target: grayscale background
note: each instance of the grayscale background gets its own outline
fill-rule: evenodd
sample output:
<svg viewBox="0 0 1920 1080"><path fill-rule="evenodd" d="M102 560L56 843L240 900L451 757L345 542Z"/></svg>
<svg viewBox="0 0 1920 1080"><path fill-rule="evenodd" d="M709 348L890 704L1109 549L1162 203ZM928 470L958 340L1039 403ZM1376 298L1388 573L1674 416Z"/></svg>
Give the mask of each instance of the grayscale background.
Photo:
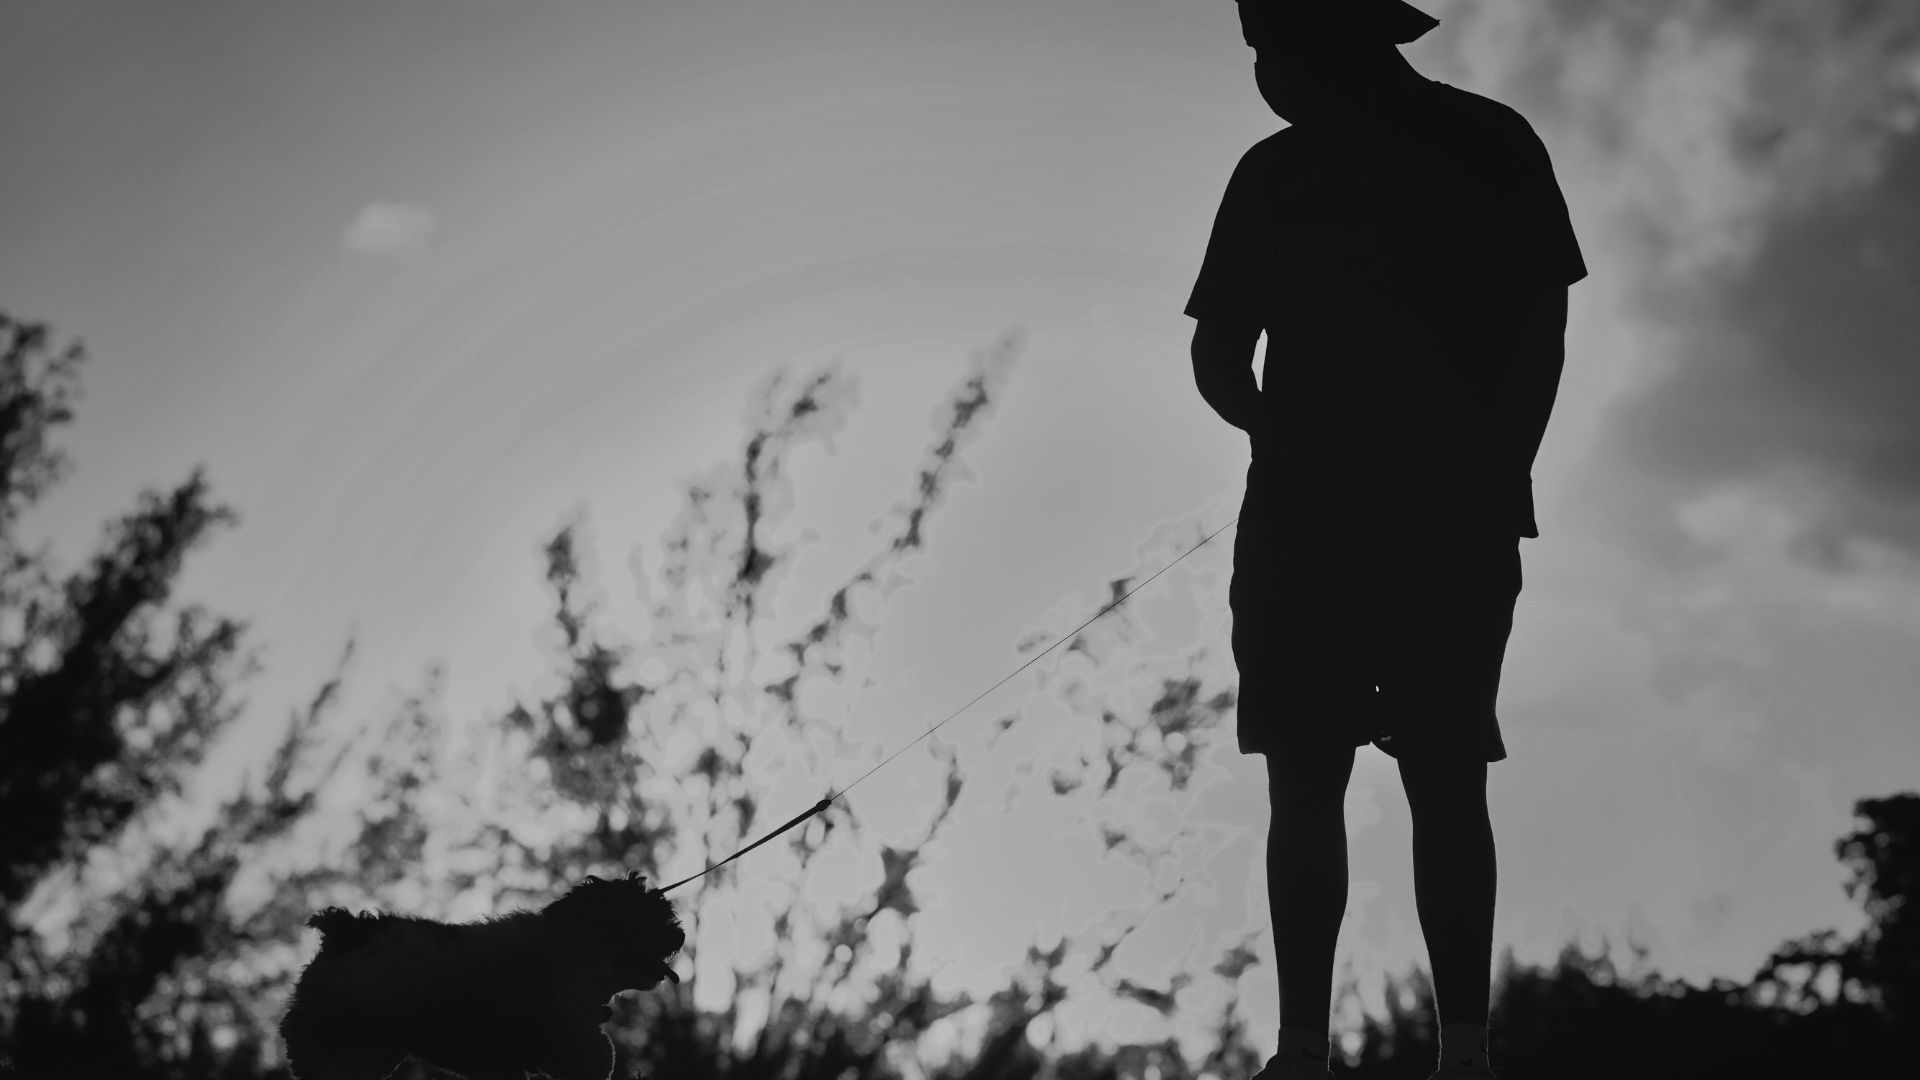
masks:
<svg viewBox="0 0 1920 1080"><path fill-rule="evenodd" d="M1228 0L147 3L7 0L0 49L0 303L87 341L86 397L65 440L76 466L30 526L75 559L136 493L200 465L244 519L193 562L178 595L248 619L267 652L244 718L189 787L181 821L234 787L355 637L337 739L426 692L449 755L486 754L488 717L554 678L541 542L580 519L607 632L644 642L649 613L638 586L682 504L681 482L736 460L755 395L773 370L835 365L859 384L832 439L795 451L771 631L792 633L873 546L876 527L910 492L939 408L977 354L1012 335L1014 359L902 586L862 613L875 628L845 687L809 689L806 708L871 749L822 775L796 754L755 759L769 825L901 746L1108 600L1110 579L1153 572L1237 512L1247 449L1192 388L1184 305L1227 174L1247 146L1275 130ZM1920 7L1911 4L1425 0L1442 25L1404 52L1423 74L1507 102L1549 146L1592 275L1572 289L1566 376L1534 475L1542 537L1522 544L1526 573L1499 703L1510 754L1489 781L1501 870L1495 946L1544 964L1570 939L1689 979L1744 978L1784 938L1862 923L1832 850L1857 799L1911 786L1920 752L1920 306ZM946 987L989 993L1027 949L1179 890L1124 946L1115 970L1156 986L1251 933L1267 957L1262 763L1215 743L1185 794L1131 774L1111 792L1052 790L1048 768L1100 744L1100 708L1139 708L1158 673L1193 670L1230 687L1224 608L1229 532L1148 588L1075 652L1058 651L942 730L970 784L942 841L914 869L916 958ZM1406 806L1390 759L1363 749L1347 803L1354 883L1340 950L1366 984L1424 958L1413 901ZM941 770L924 742L851 796L869 827L818 890L871 888L876 844L912 842L936 807ZM770 942L755 853L726 905L703 916L702 1001L724 998L728 949L749 958ZM1170 1017L1087 984L1057 1015L1060 1037L1186 1030L1217 984ZM1152 872L1102 842L1102 822L1180 844L1180 857ZM1270 1033L1277 1009L1271 967L1241 978L1251 1029ZM435 813L480 816L498 779L483 768ZM62 905L42 896L36 918L57 934ZM344 818L357 796L347 783L323 805Z"/></svg>

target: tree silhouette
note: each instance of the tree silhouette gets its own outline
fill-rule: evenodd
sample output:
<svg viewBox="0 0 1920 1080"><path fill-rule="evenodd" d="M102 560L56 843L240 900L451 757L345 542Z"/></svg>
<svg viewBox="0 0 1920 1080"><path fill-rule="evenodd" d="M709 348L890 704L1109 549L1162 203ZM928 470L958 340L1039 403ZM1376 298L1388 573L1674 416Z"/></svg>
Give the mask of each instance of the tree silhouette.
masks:
<svg viewBox="0 0 1920 1080"><path fill-rule="evenodd" d="M1914 894L1920 794L1857 801L1855 810L1869 825L1836 843L1836 851L1855 871L1847 895L1864 899L1870 924L1850 943L1828 929L1776 949L1747 985L1719 978L1703 989L1651 973L1618 973L1605 943L1592 959L1570 942L1550 969L1517 966L1510 950L1501 958L1493 1016L1491 1056L1520 1076L1547 1075L1573 1080L1601 1079L1626 1074L1657 1079L1722 1075L1831 1075L1868 1080L1914 1076L1920 1065L1911 1037L1916 977L1910 899ZM1437 1050L1431 980L1418 969L1387 985L1387 1016L1362 1022L1363 1049L1352 1075L1383 1080L1428 1076ZM1832 972L1831 990L1820 991L1821 973ZM1646 950L1635 947L1638 970Z"/></svg>
<svg viewBox="0 0 1920 1080"><path fill-rule="evenodd" d="M1756 976L1755 996L1799 1013L1816 1012L1840 1002L1867 1004L1899 1024L1920 1020L1920 924L1912 910L1920 885L1920 794L1908 793L1880 799L1862 799L1855 804L1855 815L1867 819L1867 826L1835 842L1836 853L1854 872L1845 887L1849 898L1861 901L1869 922L1856 939L1842 943L1831 929L1786 943L1773 953ZM1826 972L1834 973L1834 998L1820 996L1816 986Z"/></svg>
<svg viewBox="0 0 1920 1080"><path fill-rule="evenodd" d="M49 327L0 314L0 676L0 939L0 1056L53 1076L241 1076L224 1068L235 1043L256 1027L245 986L210 972L209 962L245 941L283 937L281 926L233 925L220 904L247 851L284 832L308 807L285 789L286 772L317 715L296 719L278 750L263 793L242 792L220 806L214 824L186 849L154 843L152 828L217 735L241 713L232 687L258 669L256 658L240 649L244 625L193 606L170 609L170 592L187 556L236 514L210 502L207 480L199 469L170 493L142 492L135 510L112 523L85 569L58 582L48 549L26 550L18 540L19 519L64 475L69 463L50 438L73 414L84 347L51 348ZM33 925L63 904L75 909L50 943Z"/></svg>
<svg viewBox="0 0 1920 1080"><path fill-rule="evenodd" d="M753 403L739 457L687 482L656 573L639 573L650 622L636 647L607 625L577 524L559 530L542 548L559 662L550 690L474 724L443 715L439 665L392 713L328 755L320 753L351 653L287 727L260 776L217 804L210 824L170 841L159 826L213 740L244 711L233 689L256 669L240 623L169 603L183 560L235 514L211 503L202 473L112 523L84 570L60 579L48 551L22 548L17 524L67 467L50 436L71 418L82 348L50 349L46 327L0 316L0 903L0 1073L53 1077L287 1077L273 1028L309 943L300 923L312 909L335 902L458 919L541 902L589 872L707 865L818 795L791 782L768 786L778 763L808 784L843 777L880 756L832 719L864 686L887 604L911 579L1021 349L1016 335L980 351L934 415L933 436L872 549L820 595L796 631L776 628L798 551L783 532L794 510L790 466L800 447L831 441L858 401L855 382L830 366L804 378L776 371ZM1261 1065L1239 1008L1238 981L1259 975L1250 935L1207 964L1152 983L1117 973L1114 959L1149 917L1179 896L1204 830L1186 810L1235 695L1202 646L1173 661L1142 659L1140 627L1124 607L1075 633L1050 663L1035 665L1037 689L1074 718L1029 772L1044 797L1074 800L1083 830L1150 883L1143 903L1079 932L1032 942L1000 988L980 999L940 992L916 952L916 871L937 852L969 794L969 749L936 736L925 744L937 777L924 823L882 833L840 800L812 822L674 894L691 931L684 984L615 999L620 1063L645 1075L740 1080L1247 1077ZM1909 1039L1920 950L1912 917L1920 794L1857 803L1864 826L1835 845L1869 925L1851 941L1828 929L1781 945L1744 985L1721 979L1701 989L1566 948L1551 969L1500 963L1492 1055L1522 1077L1831 1073L1867 1079L1920 1074ZM1062 1003L1090 992L1166 1017L1182 1012L1183 993L1212 980L1222 991L1200 1054L1169 1038L1070 1047L1051 1034ZM1418 969L1389 983L1385 1016L1364 1015L1351 1076L1425 1078L1435 1057L1431 985ZM759 956L725 957L710 922L751 923L742 888L748 878L774 888ZM1153 830L1128 814L1144 789L1173 807L1178 826ZM1031 721L1017 708L984 725L987 751ZM807 886L826 878L852 884L852 898L822 902ZM1030 658L1058 633L1048 630L1016 645ZM1129 574L1107 584L1115 600L1139 577ZM345 801L347 815L322 811L329 794Z"/></svg>
<svg viewBox="0 0 1920 1080"><path fill-rule="evenodd" d="M321 903L369 904L445 916L537 902L598 865L658 871L683 848L710 862L761 825L749 755L790 754L809 776L832 776L824 764L874 758L807 706L820 682L850 684L863 669L887 597L911 582L904 565L924 551L932 519L966 470L960 456L991 412L1021 344L1014 335L983 351L937 413L934 436L880 546L825 598L818 616L782 640L765 640L775 590L793 559L775 534L793 507L787 460L799 445L832 437L857 397L853 381L830 369L798 382L778 372L756 405L740 460L692 481L664 548L645 659L665 674L646 682L627 671L632 650L602 640L571 526L544 549L565 671L553 695L506 710L481 756L446 760L437 668L388 721L310 769L343 678L338 672L290 722L259 783L245 783L186 844L161 840L155 827L186 774L242 709L230 691L257 667L239 648L243 625L184 609L163 646L153 628L186 555L233 512L210 504L202 474L115 524L89 572L56 587L48 555L18 549L13 522L62 472L47 435L70 418L81 348L49 357L45 327L8 320L4 495L6 653L0 726L6 978L0 982L0 1054L36 1076L284 1076L273 1026L300 961L301 919ZM732 964L718 1011L695 1005L696 979L676 992L620 1000L630 1063L662 1076L903 1076L927 1033L968 1013L975 1050L921 1064L943 1076L1116 1075L1117 1061L1160 1062L1165 1076L1189 1075L1173 1045L1043 1054L1028 1029L1066 998L1065 966L1121 995L1169 1011L1172 992L1108 977L1107 963L1145 915L1124 912L1089 934L1033 948L1006 988L981 1002L938 994L914 963L912 873L964 794L958 750L936 739L927 746L947 777L920 842L880 844L842 803L757 859L755 874L785 878L789 897L771 927L777 946L760 963ZM1196 731L1231 702L1174 679L1140 717L1100 717L1128 735L1054 776L1057 793L1097 780L1110 793L1118 771L1170 747L1165 771L1185 783L1194 747L1142 731ZM824 851L845 836L873 862L871 888L831 911L796 902ZM322 794L352 785L353 816L345 839L313 835ZM689 888L690 926L738 883L730 867ZM1106 846L1125 857L1152 859L1156 848L1109 826ZM62 903L74 909L49 938L33 924ZM233 900L244 877L268 898L249 907ZM1220 1030L1240 1035L1230 999ZM1227 959L1216 970L1229 980L1245 967ZM1068 652L1088 654L1091 629Z"/></svg>

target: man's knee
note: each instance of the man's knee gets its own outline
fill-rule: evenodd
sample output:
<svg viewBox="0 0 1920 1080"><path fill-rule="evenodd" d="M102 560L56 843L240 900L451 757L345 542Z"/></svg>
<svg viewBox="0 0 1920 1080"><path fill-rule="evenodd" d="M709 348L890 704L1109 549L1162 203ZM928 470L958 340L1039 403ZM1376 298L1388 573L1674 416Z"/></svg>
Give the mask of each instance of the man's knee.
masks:
<svg viewBox="0 0 1920 1080"><path fill-rule="evenodd" d="M1403 755L1397 762L1409 803L1417 811L1484 811L1488 762L1473 758Z"/></svg>
<svg viewBox="0 0 1920 1080"><path fill-rule="evenodd" d="M1355 760L1355 747L1341 748L1305 748L1267 754L1270 802L1273 807L1312 808L1338 807L1342 805Z"/></svg>

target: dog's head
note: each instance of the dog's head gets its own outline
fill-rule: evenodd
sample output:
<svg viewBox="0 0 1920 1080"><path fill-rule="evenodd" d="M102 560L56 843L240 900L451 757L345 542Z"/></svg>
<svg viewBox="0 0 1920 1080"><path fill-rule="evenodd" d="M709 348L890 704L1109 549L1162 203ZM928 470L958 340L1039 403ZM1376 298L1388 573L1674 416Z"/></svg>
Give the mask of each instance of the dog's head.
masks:
<svg viewBox="0 0 1920 1080"><path fill-rule="evenodd" d="M652 889L636 870L623 879L603 879L591 875L542 910L541 915L607 945L616 966L634 989L652 989L664 979L679 983L679 977L669 964L685 943L685 935L672 906L662 891Z"/></svg>

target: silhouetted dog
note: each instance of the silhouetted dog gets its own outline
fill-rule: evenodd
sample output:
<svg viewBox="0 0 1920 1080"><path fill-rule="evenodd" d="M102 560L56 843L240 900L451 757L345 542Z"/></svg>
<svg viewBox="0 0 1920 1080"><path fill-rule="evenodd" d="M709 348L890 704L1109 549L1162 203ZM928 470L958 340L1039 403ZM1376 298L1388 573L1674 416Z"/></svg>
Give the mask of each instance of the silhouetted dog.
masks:
<svg viewBox="0 0 1920 1080"><path fill-rule="evenodd" d="M605 880L592 876L538 912L520 911L474 923L452 925L415 917L323 909L306 922L323 933L321 948L296 985L280 1029L290 1068L298 1080L382 1080L409 1057L475 1080L524 1080L524 1072L544 1073L559 1080L606 1080L613 1066L612 1045L603 1030L609 998L628 989L649 989L677 976L668 963L686 939L669 901L634 872L625 879Z"/></svg>

